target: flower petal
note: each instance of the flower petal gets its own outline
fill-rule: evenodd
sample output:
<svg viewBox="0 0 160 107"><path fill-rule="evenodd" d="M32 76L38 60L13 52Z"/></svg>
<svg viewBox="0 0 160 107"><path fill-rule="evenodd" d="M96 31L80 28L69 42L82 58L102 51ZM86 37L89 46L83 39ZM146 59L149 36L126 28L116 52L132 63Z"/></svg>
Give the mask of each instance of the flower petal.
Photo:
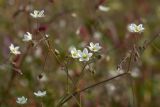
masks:
<svg viewBox="0 0 160 107"><path fill-rule="evenodd" d="M43 17L44 15L44 10L43 10L39 12L39 17Z"/></svg>
<svg viewBox="0 0 160 107"><path fill-rule="evenodd" d="M86 48L84 48L83 53L88 54L88 49Z"/></svg>
<svg viewBox="0 0 160 107"><path fill-rule="evenodd" d="M91 41L90 43L90 46L93 47L94 47L94 45Z"/></svg>
<svg viewBox="0 0 160 107"><path fill-rule="evenodd" d="M79 57L82 57L83 55L83 54L79 49L78 52Z"/></svg>
<svg viewBox="0 0 160 107"><path fill-rule="evenodd" d="M85 60L81 57L80 59L79 57L79 61L83 61Z"/></svg>

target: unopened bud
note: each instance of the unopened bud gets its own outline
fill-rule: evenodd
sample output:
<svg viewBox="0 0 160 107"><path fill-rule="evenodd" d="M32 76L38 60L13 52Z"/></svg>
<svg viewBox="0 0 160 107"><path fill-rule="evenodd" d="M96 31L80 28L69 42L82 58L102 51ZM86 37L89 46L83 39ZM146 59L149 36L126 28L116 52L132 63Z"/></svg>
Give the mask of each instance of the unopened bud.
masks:
<svg viewBox="0 0 160 107"><path fill-rule="evenodd" d="M60 55L60 52L56 49L55 48L55 53L56 55Z"/></svg>

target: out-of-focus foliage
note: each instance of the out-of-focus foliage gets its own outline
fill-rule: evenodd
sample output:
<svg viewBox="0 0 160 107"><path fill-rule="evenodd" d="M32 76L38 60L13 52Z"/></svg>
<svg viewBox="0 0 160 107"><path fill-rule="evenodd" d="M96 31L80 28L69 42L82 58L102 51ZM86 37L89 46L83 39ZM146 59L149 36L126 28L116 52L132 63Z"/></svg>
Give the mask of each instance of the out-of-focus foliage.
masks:
<svg viewBox="0 0 160 107"><path fill-rule="evenodd" d="M43 101L43 107L55 107L58 102L67 92L67 86L66 75L63 69L63 67L58 64L54 56L48 50L44 42L40 43L37 47L32 48L28 50L28 43L24 43L22 40L23 34L27 32L31 32L35 41L40 40L44 34L49 34L49 40L53 49L57 49L60 53L61 59L59 60L63 61L66 55L69 55L69 48L72 46L82 49L91 42L98 42L103 47L101 51L102 58L95 63L90 65L90 69L94 70L94 74L86 69L84 75L77 84L77 88L81 89L87 86L118 74L116 67L131 48L134 43L133 35L127 31L127 25L131 23L144 24L145 30L141 35L137 35L136 43L142 46L145 40L149 41L157 35L160 30L160 0L0 0L0 80L0 107L16 107L20 106L16 102L16 98L20 96L25 96L29 99L25 107L39 107L41 102ZM120 77L107 83L88 90L81 94L82 107L128 107L132 106L137 107L160 107L160 38L156 38L146 49L139 59L137 63L132 63L130 71L135 74L131 77L126 76ZM19 46L23 56L27 53L25 58L21 62L19 68L23 74L15 73L9 60L9 45L12 43ZM70 75L74 79L78 78L82 68L80 63L74 61L68 66ZM35 9L41 10L44 9L45 13L45 17L37 20L34 19L28 14ZM38 98L32 93L38 90L46 90L48 94L43 98ZM74 98L73 98L64 105L64 107L78 107L78 106ZM98 8L99 4L110 8L108 12L100 11ZM73 86L71 82L69 91L72 92ZM19 61L19 57L17 57L17 61ZM80 32L77 34L77 29Z"/></svg>

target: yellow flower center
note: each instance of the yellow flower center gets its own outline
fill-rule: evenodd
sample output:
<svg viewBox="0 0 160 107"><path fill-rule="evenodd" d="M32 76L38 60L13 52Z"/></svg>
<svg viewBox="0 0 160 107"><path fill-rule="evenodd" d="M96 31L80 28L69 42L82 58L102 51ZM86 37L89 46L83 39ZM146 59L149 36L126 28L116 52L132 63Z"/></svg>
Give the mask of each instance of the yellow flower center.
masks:
<svg viewBox="0 0 160 107"><path fill-rule="evenodd" d="M77 53L73 53L73 56L77 56Z"/></svg>
<svg viewBox="0 0 160 107"><path fill-rule="evenodd" d="M136 27L135 30L137 32L139 32L139 27Z"/></svg>
<svg viewBox="0 0 160 107"><path fill-rule="evenodd" d="M86 59L87 57L87 55L85 54L83 54L83 58Z"/></svg>

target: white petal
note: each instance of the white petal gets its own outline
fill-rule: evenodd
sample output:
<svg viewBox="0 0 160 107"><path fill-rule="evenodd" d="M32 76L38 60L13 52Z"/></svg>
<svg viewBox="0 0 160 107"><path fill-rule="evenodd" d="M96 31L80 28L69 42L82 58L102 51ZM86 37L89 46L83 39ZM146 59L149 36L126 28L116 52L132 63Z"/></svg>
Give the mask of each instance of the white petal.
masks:
<svg viewBox="0 0 160 107"><path fill-rule="evenodd" d="M85 60L81 57L80 59L79 57L79 61L83 61Z"/></svg>
<svg viewBox="0 0 160 107"><path fill-rule="evenodd" d="M30 14L31 16L35 18L36 18L35 14L31 13Z"/></svg>
<svg viewBox="0 0 160 107"><path fill-rule="evenodd" d="M140 24L138 26L139 28L143 28L141 27L144 25Z"/></svg>
<svg viewBox="0 0 160 107"><path fill-rule="evenodd" d="M34 14L37 15L39 11L38 10L34 10Z"/></svg>
<svg viewBox="0 0 160 107"><path fill-rule="evenodd" d="M32 36L32 34L28 32L26 32L28 36Z"/></svg>
<svg viewBox="0 0 160 107"><path fill-rule="evenodd" d="M85 61L89 61L89 57L85 58L87 59L84 59Z"/></svg>
<svg viewBox="0 0 160 107"><path fill-rule="evenodd" d="M77 51L76 48L72 48L71 50L71 54L73 54Z"/></svg>
<svg viewBox="0 0 160 107"><path fill-rule="evenodd" d="M76 48L74 47L72 50L75 52L77 52Z"/></svg>
<svg viewBox="0 0 160 107"><path fill-rule="evenodd" d="M83 55L83 54L79 49L78 52L79 57L82 57Z"/></svg>
<svg viewBox="0 0 160 107"><path fill-rule="evenodd" d="M141 32L142 31L144 30L143 26L144 25L140 24L139 23L138 28Z"/></svg>
<svg viewBox="0 0 160 107"><path fill-rule="evenodd" d="M9 48L11 52L13 49L13 48L10 44Z"/></svg>
<svg viewBox="0 0 160 107"><path fill-rule="evenodd" d="M91 41L90 46L93 47L94 47L94 45Z"/></svg>
<svg viewBox="0 0 160 107"><path fill-rule="evenodd" d="M132 23L128 25L128 30L131 32L135 32L135 29L137 25L133 23Z"/></svg>
<svg viewBox="0 0 160 107"><path fill-rule="evenodd" d="M96 47L97 51L101 49L103 47L97 46Z"/></svg>
<svg viewBox="0 0 160 107"><path fill-rule="evenodd" d="M87 47L92 51L93 51L93 48L91 47Z"/></svg>
<svg viewBox="0 0 160 107"><path fill-rule="evenodd" d="M39 12L39 17L44 17L44 10L43 10Z"/></svg>
<svg viewBox="0 0 160 107"><path fill-rule="evenodd" d="M88 54L88 49L86 48L84 48L83 53Z"/></svg>
<svg viewBox="0 0 160 107"><path fill-rule="evenodd" d="M19 50L19 48L21 47L17 46L16 45L15 50Z"/></svg>

